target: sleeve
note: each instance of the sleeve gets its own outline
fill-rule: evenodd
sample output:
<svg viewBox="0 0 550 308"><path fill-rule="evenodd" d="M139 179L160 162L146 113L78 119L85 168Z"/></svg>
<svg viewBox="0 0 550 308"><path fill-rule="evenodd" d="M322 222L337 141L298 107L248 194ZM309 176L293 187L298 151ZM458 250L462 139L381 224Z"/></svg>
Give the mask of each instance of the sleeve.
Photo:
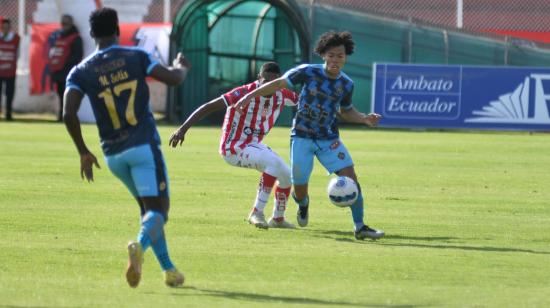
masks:
<svg viewBox="0 0 550 308"><path fill-rule="evenodd" d="M66 89L74 89L82 93L83 94L85 94L83 83L81 75L81 71L79 70L78 66L76 66L72 68L67 77L66 84Z"/></svg>
<svg viewBox="0 0 550 308"><path fill-rule="evenodd" d="M141 54L140 60L143 68L145 68L145 74L148 76L156 65L160 64L159 63L156 59L153 58L151 54L144 50L140 50L140 56Z"/></svg>
<svg viewBox="0 0 550 308"><path fill-rule="evenodd" d="M294 91L286 90L288 89L283 89L284 105L287 106L293 107L297 105L298 101L298 96Z"/></svg>
<svg viewBox="0 0 550 308"><path fill-rule="evenodd" d="M244 96L247 92L247 88L245 86L241 86L233 89L230 91L226 93L221 96L226 106L228 107L238 102L238 100Z"/></svg>
<svg viewBox="0 0 550 308"><path fill-rule="evenodd" d="M340 104L340 107L345 110L348 110L352 108L353 107L352 102L352 98L354 89L354 85L351 81L350 83L347 87L346 85L346 90L344 94L344 96Z"/></svg>
<svg viewBox="0 0 550 308"><path fill-rule="evenodd" d="M309 66L307 64L303 64L287 71L283 76L286 80L287 82L290 86L294 86L297 84L301 84L305 82L307 76L306 74L306 70Z"/></svg>

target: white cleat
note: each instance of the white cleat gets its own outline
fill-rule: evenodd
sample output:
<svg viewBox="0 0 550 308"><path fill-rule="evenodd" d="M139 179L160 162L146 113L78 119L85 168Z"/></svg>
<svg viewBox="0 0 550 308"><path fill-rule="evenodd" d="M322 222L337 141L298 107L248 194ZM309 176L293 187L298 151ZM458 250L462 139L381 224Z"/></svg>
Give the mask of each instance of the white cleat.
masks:
<svg viewBox="0 0 550 308"><path fill-rule="evenodd" d="M268 229L268 223L266 222L264 214L255 210L253 210L250 214L248 218L248 222L258 228L264 229Z"/></svg>
<svg viewBox="0 0 550 308"><path fill-rule="evenodd" d="M297 228L291 223L290 223L283 218L283 220L279 221L275 220L272 216L272 218L270 218L268 222L268 226L271 228L278 228L293 229Z"/></svg>
<svg viewBox="0 0 550 308"><path fill-rule="evenodd" d="M363 227L358 230L354 232L355 238L359 240L364 240L365 238L369 238L374 240L377 239L384 237L385 234L384 231L380 230L373 229L366 225L363 226Z"/></svg>

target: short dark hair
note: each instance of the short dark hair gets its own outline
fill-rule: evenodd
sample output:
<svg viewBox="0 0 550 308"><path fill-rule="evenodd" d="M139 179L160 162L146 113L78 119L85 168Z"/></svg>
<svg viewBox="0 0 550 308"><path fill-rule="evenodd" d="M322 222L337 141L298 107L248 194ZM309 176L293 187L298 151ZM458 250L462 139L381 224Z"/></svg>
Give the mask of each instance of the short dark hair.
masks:
<svg viewBox="0 0 550 308"><path fill-rule="evenodd" d="M105 7L96 10L91 13L89 19L91 30L92 36L96 38L110 36L114 35L118 33L118 18L116 10L109 8Z"/></svg>
<svg viewBox="0 0 550 308"><path fill-rule="evenodd" d="M11 20L9 19L3 19L2 22L2 24L7 24L11 25Z"/></svg>
<svg viewBox="0 0 550 308"><path fill-rule="evenodd" d="M275 73L280 75L281 73L281 71L279 65L275 62L267 62L263 64L260 70L260 74L264 73L265 72Z"/></svg>
<svg viewBox="0 0 550 308"><path fill-rule="evenodd" d="M321 35L318 40L316 44L315 51L318 55L322 55L330 48L339 46L343 45L345 48L346 55L350 55L354 53L355 44L353 40L350 32L346 31L340 32L330 31Z"/></svg>

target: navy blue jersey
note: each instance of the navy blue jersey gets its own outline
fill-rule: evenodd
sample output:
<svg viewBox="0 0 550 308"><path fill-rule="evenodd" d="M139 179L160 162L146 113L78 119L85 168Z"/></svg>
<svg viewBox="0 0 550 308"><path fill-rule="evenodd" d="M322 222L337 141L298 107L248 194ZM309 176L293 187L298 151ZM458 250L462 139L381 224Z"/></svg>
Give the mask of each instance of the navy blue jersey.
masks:
<svg viewBox="0 0 550 308"><path fill-rule="evenodd" d="M146 77L157 63L148 53L141 49L132 47L123 47L115 45L98 51L88 57L72 69L67 78L67 88L76 89L89 97L101 140L102 148L106 156L118 153L132 147L144 144L161 144L149 103L149 89L146 83Z"/></svg>
<svg viewBox="0 0 550 308"><path fill-rule="evenodd" d="M292 132L291 135L301 137L315 139L334 139L339 137L338 126L338 121L336 117L339 108L348 109L352 108L351 100L354 86L353 82L347 75L342 72L336 79L329 78L326 74L323 64L304 64L287 71L283 76L290 85L302 84L302 88L300 93L297 112L293 122Z"/></svg>

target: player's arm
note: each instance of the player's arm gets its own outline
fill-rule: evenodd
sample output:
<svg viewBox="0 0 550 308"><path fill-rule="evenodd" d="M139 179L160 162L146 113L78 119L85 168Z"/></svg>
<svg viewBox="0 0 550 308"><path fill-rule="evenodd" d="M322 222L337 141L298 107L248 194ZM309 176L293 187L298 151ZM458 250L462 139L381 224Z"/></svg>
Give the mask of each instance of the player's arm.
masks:
<svg viewBox="0 0 550 308"><path fill-rule="evenodd" d="M190 69L192 65L181 53L178 53L177 57L175 58L171 67L167 67L162 65L155 65L151 71L149 75L154 78L168 85L173 86L178 85L184 81L187 75L188 70Z"/></svg>
<svg viewBox="0 0 550 308"><path fill-rule="evenodd" d="M234 106L239 112L243 112L244 110L251 100L259 96L267 96L271 95L277 91L288 87L287 79L285 77L281 77L270 82L266 83L252 91L248 93L241 98L239 100Z"/></svg>
<svg viewBox="0 0 550 308"><path fill-rule="evenodd" d="M88 149L84 141L82 136L80 122L77 115L78 110L80 106L83 95L80 91L70 88L68 88L64 94L64 116L63 116L66 127L79 153L81 164L80 172L83 179L86 178L88 182L93 180L93 165L100 169L100 167L96 158Z"/></svg>
<svg viewBox="0 0 550 308"><path fill-rule="evenodd" d="M178 144L180 145L184 142L186 132L195 124L206 116L213 112L221 110L226 107L225 103L222 97L218 98L210 101L202 105L193 112L184 122L171 136L169 140L169 145L175 148Z"/></svg>
<svg viewBox="0 0 550 308"><path fill-rule="evenodd" d="M364 124L370 127L376 127L381 117L381 115L375 113L371 113L367 114L360 112L352 106L349 108L340 108L340 115L343 120L347 122L353 123Z"/></svg>

